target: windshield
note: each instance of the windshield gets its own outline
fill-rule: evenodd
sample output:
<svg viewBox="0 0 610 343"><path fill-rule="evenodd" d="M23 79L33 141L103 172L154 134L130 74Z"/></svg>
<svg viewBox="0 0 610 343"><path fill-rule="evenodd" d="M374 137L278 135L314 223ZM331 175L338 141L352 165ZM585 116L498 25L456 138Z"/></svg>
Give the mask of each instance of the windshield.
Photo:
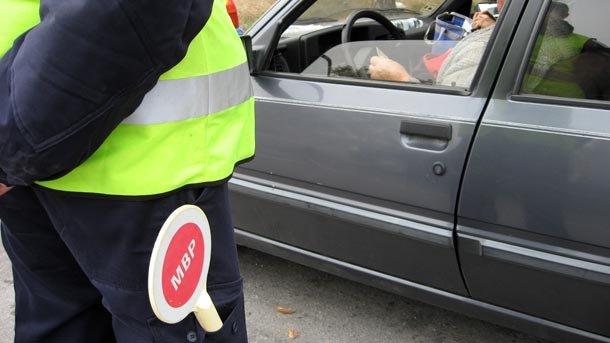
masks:
<svg viewBox="0 0 610 343"><path fill-rule="evenodd" d="M365 9L369 8L385 14L388 18L398 18L426 16L434 12L445 0L404 0L400 1L390 0L319 0L313 5L297 20L295 24L299 25L328 22L343 22L354 10Z"/></svg>

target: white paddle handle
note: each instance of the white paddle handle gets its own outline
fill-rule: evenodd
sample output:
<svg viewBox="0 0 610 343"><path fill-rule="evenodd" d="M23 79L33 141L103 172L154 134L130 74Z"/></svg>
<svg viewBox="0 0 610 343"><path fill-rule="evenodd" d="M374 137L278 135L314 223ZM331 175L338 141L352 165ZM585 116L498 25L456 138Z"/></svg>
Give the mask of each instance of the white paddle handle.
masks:
<svg viewBox="0 0 610 343"><path fill-rule="evenodd" d="M208 293L205 290L198 299L194 313L198 321L205 331L211 333L215 332L221 329L223 325L222 321Z"/></svg>

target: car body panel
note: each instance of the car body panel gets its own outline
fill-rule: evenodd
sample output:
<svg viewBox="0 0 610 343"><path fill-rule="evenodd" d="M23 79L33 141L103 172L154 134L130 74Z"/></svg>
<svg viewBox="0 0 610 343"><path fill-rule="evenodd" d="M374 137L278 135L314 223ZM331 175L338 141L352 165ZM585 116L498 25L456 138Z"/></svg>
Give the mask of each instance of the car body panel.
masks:
<svg viewBox="0 0 610 343"><path fill-rule="evenodd" d="M607 315L610 304L610 216L606 204L610 194L608 179L610 148L610 116L609 110L563 101L557 103L531 102L518 95L519 77L515 82L515 75L523 74L527 45L513 43L495 91L479 127L466 170L460 200L458 233L462 271L473 298L605 336L610 336L610 319ZM545 1L530 1L523 20L540 23ZM515 37L516 42L533 41L538 31L521 26Z"/></svg>
<svg viewBox="0 0 610 343"><path fill-rule="evenodd" d="M451 231L427 224L366 209L366 203L362 208L324 199L325 197L302 189L275 182L271 184L259 179L239 175L231 182L232 200L235 204L233 213L236 226L246 228L248 233L272 239L308 251L369 269L382 271L388 275L416 280L423 283L433 284L442 289L458 294L465 294L457 265L448 263L456 261ZM439 269L446 272L438 273ZM425 259L426 264L420 263ZM379 249L380 245L386 249Z"/></svg>
<svg viewBox="0 0 610 343"><path fill-rule="evenodd" d="M447 103L458 102L454 107L464 109L464 113L455 113L455 118L451 118L425 104L435 103L431 94L413 94L405 92L260 76L254 80L257 97L257 158L239 170L246 175L254 171L279 178L274 187L279 190L296 184L305 185L296 190L298 194L314 185L319 189L316 199L342 192L347 201L359 197L361 203L370 207L379 199L406 209L405 217L426 212L433 213L434 223L430 223L430 215L423 216L425 224L434 226L449 243L442 246L428 247L427 243L380 229L378 223L366 223L370 216L360 213L350 220L336 216L316 215L255 197L259 211L267 211L268 216L244 217L236 215L237 226L262 235L373 269L461 293L465 293L452 244L453 215L462 166L475 125L477 112L482 110L483 100L443 94ZM449 141L401 135L401 122L414 118L451 125L453 134ZM434 175L432 167L439 160L446 165L447 170L444 176ZM415 114L406 114L401 104L415 104L409 108ZM353 101L364 93L371 97L365 102ZM271 230L271 220L283 230ZM340 245L334 244L343 237L351 237ZM426 256L426 263L422 265L418 257ZM439 219L445 223L441 226L436 225ZM357 253L365 248L368 253Z"/></svg>
<svg viewBox="0 0 610 343"><path fill-rule="evenodd" d="M258 129L257 158L245 168L359 194L432 210L452 218L463 162L477 118L484 104L484 99L470 98L458 96L411 92L263 77L254 79L257 97ZM409 119L424 119L432 122L451 123L453 134L449 142L421 137L407 137L400 133L401 123ZM442 178L433 174L432 165L441 160L447 167L447 172Z"/></svg>
<svg viewBox="0 0 610 343"><path fill-rule="evenodd" d="M461 294L468 294L459 270L453 239L456 200L466 157L477 122L484 108L503 55L511 35L523 2L515 0L514 15L507 16L508 24L499 33L497 41L490 49L492 56L472 91L423 85L407 86L392 84L353 83L349 80L316 79L306 75L260 72L253 77L257 114L257 156L255 160L239 168L233 193L236 226L244 231L391 275ZM253 49L272 36L279 43L279 36L260 29L261 37L253 37ZM447 128L448 136L428 135L429 128ZM424 128L423 134L402 130L406 126ZM276 19L280 24L285 11L281 9ZM343 206L352 210L340 211L336 206ZM271 194L282 191L283 197ZM433 169L441 164L441 171ZM299 199L307 194L308 200Z"/></svg>

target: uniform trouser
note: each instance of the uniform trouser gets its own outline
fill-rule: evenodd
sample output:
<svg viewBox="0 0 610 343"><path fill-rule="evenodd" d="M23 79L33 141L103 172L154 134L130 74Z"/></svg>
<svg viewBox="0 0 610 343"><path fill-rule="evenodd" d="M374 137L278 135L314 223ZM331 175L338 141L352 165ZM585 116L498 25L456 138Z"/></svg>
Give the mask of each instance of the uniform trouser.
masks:
<svg viewBox="0 0 610 343"><path fill-rule="evenodd" d="M230 218L227 185L181 191L156 199L146 201L86 198L47 190L18 187L0 198L0 211L3 244L12 262L16 300L15 321L15 341L19 343L122 342L126 343L157 342L177 343L182 342L247 342L246 333L242 282L239 272L232 223ZM202 208L208 217L212 233L212 253L208 284L208 290L225 324L219 332L206 335L192 315L176 325L167 325L155 318L148 300L147 287L147 275L150 256L157 235L166 218L177 208L185 204L195 204Z"/></svg>

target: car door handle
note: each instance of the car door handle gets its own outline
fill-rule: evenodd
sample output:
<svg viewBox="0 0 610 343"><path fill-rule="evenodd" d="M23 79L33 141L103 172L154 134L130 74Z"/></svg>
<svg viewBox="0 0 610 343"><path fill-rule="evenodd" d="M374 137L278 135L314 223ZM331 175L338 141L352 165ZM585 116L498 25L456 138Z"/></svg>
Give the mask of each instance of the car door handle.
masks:
<svg viewBox="0 0 610 343"><path fill-rule="evenodd" d="M416 119L406 119L401 122L400 133L406 136L416 136L428 138L437 139L448 141L452 139L452 124Z"/></svg>

